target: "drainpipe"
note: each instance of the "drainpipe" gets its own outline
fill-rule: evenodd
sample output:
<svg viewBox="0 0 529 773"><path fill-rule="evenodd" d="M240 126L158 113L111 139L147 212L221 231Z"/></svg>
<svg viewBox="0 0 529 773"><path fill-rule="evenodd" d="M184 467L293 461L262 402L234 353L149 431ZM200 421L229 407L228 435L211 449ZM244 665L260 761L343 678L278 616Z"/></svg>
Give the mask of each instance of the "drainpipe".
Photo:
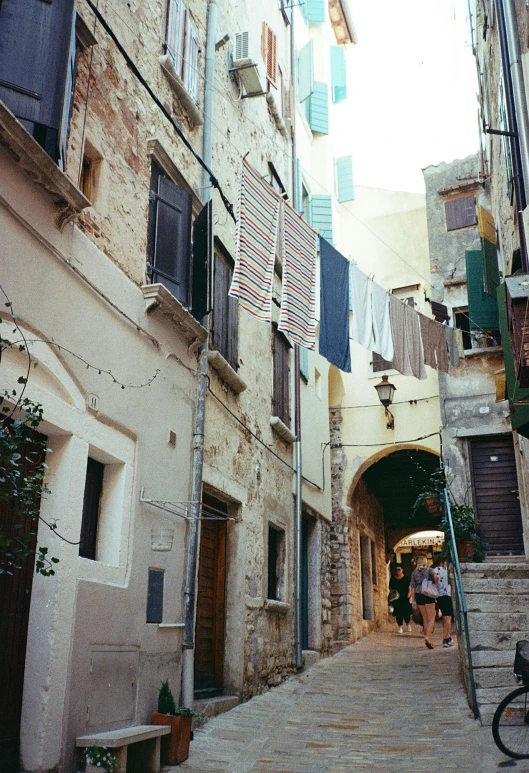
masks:
<svg viewBox="0 0 529 773"><path fill-rule="evenodd" d="M529 123L520 48L515 9L513 0L503 0L507 44L509 57L509 64L511 73L513 97L515 108L524 185L527 194L527 185L529 181Z"/></svg>
<svg viewBox="0 0 529 773"><path fill-rule="evenodd" d="M294 346L294 385L295 407L295 468L296 472L295 493L295 632L295 660L297 670L303 667L301 633L301 557L302 525L302 470L301 447L301 415L300 392L300 358L299 345ZM297 67L294 32L295 13L293 0L291 4L290 47L293 112L291 116L292 148L292 197L294 209L299 209L298 193L296 183L296 156L297 152L296 133Z"/></svg>
<svg viewBox="0 0 529 773"><path fill-rule="evenodd" d="M199 543L199 519L201 511L207 388L209 331L209 313L202 319L202 324L208 332L206 339L199 351L199 368L193 440L192 488L189 528L187 538L187 546L184 599L184 620L185 624L182 647L182 702L185 707L193 708L194 700L194 647L196 583ZM207 167L211 169L212 149L212 127L213 89L217 12L217 0L209 0L207 20L204 92L204 118L202 148L202 156ZM202 200L205 205L211 198L211 183L208 173L203 171L203 190Z"/></svg>
<svg viewBox="0 0 529 773"><path fill-rule="evenodd" d="M515 53L518 47L516 39L513 11L510 0L496 0L496 5L500 42L503 74L505 83L505 93L507 117L510 135L510 142L513 167L513 180L518 216L522 270L528 273L529 265L525 227L522 213L526 206L526 196L525 183L529 180L529 176L524 178L524 167L528 165L529 156L527 152L528 142L527 125L524 128L524 119L527 124L527 111L525 104L523 85L523 74L521 70L521 63L512 69L510 57L509 45L514 46L513 57L516 65L516 58L521 58ZM517 98L522 104L517 104L515 97L515 90L513 80L514 72L516 72L518 93ZM524 138L525 152L522 151L521 142L522 134Z"/></svg>

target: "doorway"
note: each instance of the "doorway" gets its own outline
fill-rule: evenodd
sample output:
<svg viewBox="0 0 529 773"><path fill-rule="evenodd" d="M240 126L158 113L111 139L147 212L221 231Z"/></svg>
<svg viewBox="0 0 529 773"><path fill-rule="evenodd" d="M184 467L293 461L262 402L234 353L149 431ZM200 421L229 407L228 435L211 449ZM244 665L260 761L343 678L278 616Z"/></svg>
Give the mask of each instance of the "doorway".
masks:
<svg viewBox="0 0 529 773"><path fill-rule="evenodd" d="M505 434L470 440L472 478L474 498L479 534L485 544L485 553L490 556L524 555L523 534L516 467L512 434Z"/></svg>
<svg viewBox="0 0 529 773"><path fill-rule="evenodd" d="M10 573L0 573L0 772L13 773L19 770L19 744L28 627L35 559L34 553L37 541L36 534L38 523L29 516L24 515L24 508L12 502L0 500L0 532L7 536L25 539L24 535L31 535L29 542L31 555ZM20 450L23 476L33 473L40 468L44 460L45 436L35 432L35 443L28 442ZM21 528L15 528L15 524L20 524Z"/></svg>
<svg viewBox="0 0 529 773"><path fill-rule="evenodd" d="M222 516L227 514L229 505L204 492L202 513L206 516L201 522L201 530L197 590L197 601L194 668L195 690L197 697L206 697L221 693L223 686L225 614L226 554L227 520Z"/></svg>

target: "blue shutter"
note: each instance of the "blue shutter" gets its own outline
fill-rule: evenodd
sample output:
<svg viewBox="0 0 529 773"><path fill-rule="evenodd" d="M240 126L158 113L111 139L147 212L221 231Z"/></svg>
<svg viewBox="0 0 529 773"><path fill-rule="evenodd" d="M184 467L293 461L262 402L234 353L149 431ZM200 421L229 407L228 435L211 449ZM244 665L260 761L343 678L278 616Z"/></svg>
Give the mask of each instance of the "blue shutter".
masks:
<svg viewBox="0 0 529 773"><path fill-rule="evenodd" d="M347 95L346 84L346 66L343 46L330 46L331 66L331 75L332 97L333 103L337 103L345 99Z"/></svg>
<svg viewBox="0 0 529 773"><path fill-rule="evenodd" d="M499 326L497 301L485 292L484 265L483 254L481 250L466 250L465 255L466 261L467 289L470 324L470 329L497 330Z"/></svg>
<svg viewBox="0 0 529 773"><path fill-rule="evenodd" d="M354 188L352 166L352 156L349 155L336 159L336 184L337 198L340 203L355 200Z"/></svg>
<svg viewBox="0 0 529 773"><path fill-rule="evenodd" d="M314 81L314 90L310 98L308 108L308 120L311 130L316 133L325 134L329 134L329 110L328 87L326 83Z"/></svg>
<svg viewBox="0 0 529 773"><path fill-rule="evenodd" d="M313 41L309 41L298 53L297 69L298 87L298 102L303 102L311 96L314 90L314 68Z"/></svg>
<svg viewBox="0 0 529 773"><path fill-rule="evenodd" d="M325 0L301 0L302 2L301 8L305 19L311 23L325 23Z"/></svg>
<svg viewBox="0 0 529 773"><path fill-rule="evenodd" d="M300 359L300 375L306 383L308 383L310 374L309 369L309 351L303 347L299 347Z"/></svg>
<svg viewBox="0 0 529 773"><path fill-rule="evenodd" d="M329 243L333 244L332 215L332 197L329 195L314 195L310 197L310 204L309 213L310 217L309 221L313 228L319 232L320 236L326 239Z"/></svg>

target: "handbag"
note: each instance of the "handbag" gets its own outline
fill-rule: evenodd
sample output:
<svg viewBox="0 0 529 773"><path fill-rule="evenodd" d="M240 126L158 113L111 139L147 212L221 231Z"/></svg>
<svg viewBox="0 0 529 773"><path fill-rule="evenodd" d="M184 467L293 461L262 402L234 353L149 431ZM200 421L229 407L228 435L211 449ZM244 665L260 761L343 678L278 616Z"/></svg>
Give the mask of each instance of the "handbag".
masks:
<svg viewBox="0 0 529 773"><path fill-rule="evenodd" d="M421 589L421 593L426 596L435 599L439 597L439 592L436 584L427 577L422 582Z"/></svg>
<svg viewBox="0 0 529 773"><path fill-rule="evenodd" d="M400 598L399 592L395 589L391 589L389 592L388 597L388 601L390 604L396 601Z"/></svg>

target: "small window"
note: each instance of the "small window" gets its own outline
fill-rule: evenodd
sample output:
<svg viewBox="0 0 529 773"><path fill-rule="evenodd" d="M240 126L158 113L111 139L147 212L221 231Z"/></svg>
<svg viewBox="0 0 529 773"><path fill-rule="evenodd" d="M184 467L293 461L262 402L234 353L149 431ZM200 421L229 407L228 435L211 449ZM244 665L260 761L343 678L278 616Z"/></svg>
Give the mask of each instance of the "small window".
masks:
<svg viewBox="0 0 529 773"><path fill-rule="evenodd" d="M81 530L80 538L79 551L79 556L92 560L96 560L97 544L97 537L101 497L103 489L104 468L103 464L89 457L87 461Z"/></svg>
<svg viewBox="0 0 529 773"><path fill-rule="evenodd" d="M455 327L462 331L463 343L463 348L466 350L472 348L472 342L470 332L470 320L468 314L468 308L459 308L453 310L454 322Z"/></svg>
<svg viewBox="0 0 529 773"><path fill-rule="evenodd" d="M146 620L147 623L161 623L163 619L164 576L164 571L156 569L149 569Z"/></svg>
<svg viewBox="0 0 529 773"><path fill-rule="evenodd" d="M90 142L87 140L84 148L79 187L85 196L89 199L92 204L96 202L99 184L101 163L102 161L101 155L97 152Z"/></svg>
<svg viewBox="0 0 529 773"><path fill-rule="evenodd" d="M268 581L267 598L270 600L285 600L284 586L285 540L285 535L284 531L269 524L268 531Z"/></svg>
<svg viewBox="0 0 529 773"><path fill-rule="evenodd" d="M291 421L290 414L290 346L285 336L274 327L273 330L273 382L272 415L277 416L289 428Z"/></svg>
<svg viewBox="0 0 529 773"><path fill-rule="evenodd" d="M217 247L215 251L214 262L213 307L211 326L211 341L212 349L218 351L234 370L238 370L238 299L228 295L233 273L233 262L231 258Z"/></svg>
<svg viewBox="0 0 529 773"><path fill-rule="evenodd" d="M200 52L197 28L183 0L169 0L167 19L166 41L165 48L172 61L176 73L183 83L186 90L197 104L199 100L199 80L198 73Z"/></svg>
<svg viewBox="0 0 529 773"><path fill-rule="evenodd" d="M477 225L477 217L475 201L475 195L471 195L445 201L446 230L450 231L472 226Z"/></svg>

